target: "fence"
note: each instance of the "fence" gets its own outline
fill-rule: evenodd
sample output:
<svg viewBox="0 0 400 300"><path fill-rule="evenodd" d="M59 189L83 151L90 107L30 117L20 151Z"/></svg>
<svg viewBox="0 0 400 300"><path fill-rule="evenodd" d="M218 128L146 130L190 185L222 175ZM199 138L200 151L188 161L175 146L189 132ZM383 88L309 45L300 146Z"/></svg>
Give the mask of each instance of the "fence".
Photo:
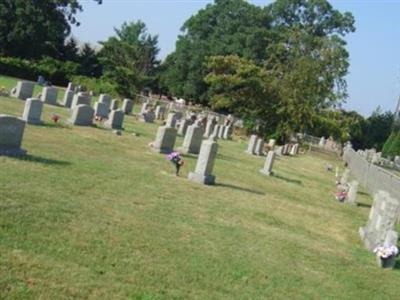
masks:
<svg viewBox="0 0 400 300"><path fill-rule="evenodd" d="M350 147L346 147L343 155L343 159L348 165L352 173L362 186L365 187L368 192L373 195L379 190L383 190L388 192L393 198L400 200L400 178L394 174L380 167L368 162L366 159L357 153Z"/></svg>

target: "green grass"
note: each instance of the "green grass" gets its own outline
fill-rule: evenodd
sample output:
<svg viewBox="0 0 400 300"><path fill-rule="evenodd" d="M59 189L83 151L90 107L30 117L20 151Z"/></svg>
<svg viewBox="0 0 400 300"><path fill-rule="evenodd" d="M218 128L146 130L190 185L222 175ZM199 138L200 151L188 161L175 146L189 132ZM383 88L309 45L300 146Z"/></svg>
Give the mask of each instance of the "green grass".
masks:
<svg viewBox="0 0 400 300"><path fill-rule="evenodd" d="M58 112L64 121L70 116L66 109L44 105L45 126L26 126L23 144L29 155L25 160L0 156L0 299L398 299L400 292L400 272L378 269L373 256L363 248L358 235L358 227L366 223L371 199L361 192L358 199L363 205L356 208L333 201L334 175L324 171L325 163L342 164L337 159L320 154L309 154L293 158L286 157L276 161L274 177L264 177L259 172L265 159L244 154L246 143L238 141L219 141L220 147L214 171L218 184L209 188L186 180L188 172L194 169L196 157L187 155L181 178L173 176L173 166L161 155L148 150L148 145L154 138L157 125L140 123L131 116L126 117L124 134L119 137L100 127L79 128L64 125L56 126L49 123L51 113ZM24 101L2 97L0 101L0 113L21 115ZM139 137L132 136L133 132L140 133ZM183 142L179 137L177 146Z"/></svg>

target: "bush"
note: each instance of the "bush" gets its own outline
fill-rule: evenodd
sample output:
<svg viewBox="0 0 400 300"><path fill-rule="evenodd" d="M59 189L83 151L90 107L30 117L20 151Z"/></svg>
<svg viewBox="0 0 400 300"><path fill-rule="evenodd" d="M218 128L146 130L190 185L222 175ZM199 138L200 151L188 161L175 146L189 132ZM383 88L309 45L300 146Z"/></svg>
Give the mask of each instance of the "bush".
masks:
<svg viewBox="0 0 400 300"><path fill-rule="evenodd" d="M389 145L388 144L388 148L386 151L385 156L393 158L394 157L397 155L400 155L400 131L396 131L398 132L393 132L391 135L392 138Z"/></svg>
<svg viewBox="0 0 400 300"><path fill-rule="evenodd" d="M37 62L25 60L17 58L5 57L0 57L0 72L1 74L29 80L36 81L39 75L45 76L46 80L53 82L51 84L61 85L65 85L69 82L73 75L77 73L78 68L78 64L71 62L62 62L49 57L46 57Z"/></svg>
<svg viewBox="0 0 400 300"><path fill-rule="evenodd" d="M74 76L70 79L76 85L80 85L86 88L86 90L91 91L92 91L96 94L106 93L110 95L115 97L118 96L116 85L108 81L104 78L91 78L83 76Z"/></svg>
<svg viewBox="0 0 400 300"><path fill-rule="evenodd" d="M383 156L388 157L389 155L389 151L394 140L396 135L394 132L392 132L386 141L383 147L382 152Z"/></svg>

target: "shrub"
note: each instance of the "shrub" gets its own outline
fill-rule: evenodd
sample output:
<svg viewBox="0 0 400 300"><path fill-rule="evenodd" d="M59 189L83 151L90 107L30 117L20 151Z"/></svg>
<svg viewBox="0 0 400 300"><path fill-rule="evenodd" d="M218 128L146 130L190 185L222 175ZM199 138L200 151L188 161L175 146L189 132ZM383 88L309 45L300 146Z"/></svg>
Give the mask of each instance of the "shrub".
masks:
<svg viewBox="0 0 400 300"><path fill-rule="evenodd" d="M118 96L116 85L108 81L104 78L93 78L82 76L74 76L70 79L77 85L81 85L87 89L85 90L92 91L96 94L106 93L110 95L115 97Z"/></svg>
<svg viewBox="0 0 400 300"><path fill-rule="evenodd" d="M49 57L46 57L37 62L25 60L17 58L5 57L0 57L0 73L6 75L29 80L36 81L39 75L43 76L54 84L61 85L66 85L71 77L77 72L79 65L72 62L62 62Z"/></svg>

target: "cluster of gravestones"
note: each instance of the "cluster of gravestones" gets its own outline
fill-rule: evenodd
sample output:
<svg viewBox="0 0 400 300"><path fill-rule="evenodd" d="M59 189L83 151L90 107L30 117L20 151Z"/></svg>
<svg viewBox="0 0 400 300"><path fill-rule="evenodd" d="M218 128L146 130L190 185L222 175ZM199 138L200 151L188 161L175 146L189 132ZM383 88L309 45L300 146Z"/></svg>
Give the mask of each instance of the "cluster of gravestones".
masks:
<svg viewBox="0 0 400 300"><path fill-rule="evenodd" d="M25 107L21 118L5 115L0 115L0 155L18 156L26 154L26 151L20 148L25 127L25 123L37 125L42 123L41 117L44 103L52 105L58 105L57 100L58 89L54 87L44 87L39 98L32 98L34 88L35 84L33 82L19 81L16 86L11 92L11 96L18 98L25 101ZM78 92L71 82L65 92L64 100L61 105L71 110L71 116L67 122L73 125L82 126L88 126L92 125L94 119L105 120L104 124L105 128L118 129L122 128L125 114L131 114L133 109L134 102L129 99L124 99L120 110L118 107L118 100L112 99L109 95L103 94L99 95L99 100L95 104L93 109L91 106L91 97L88 93Z"/></svg>
<svg viewBox="0 0 400 300"><path fill-rule="evenodd" d="M199 154L195 170L189 173L189 179L195 182L211 185L215 183L215 177L212 173L215 159L217 154L218 149L217 138L227 139L231 139L233 125L231 120L225 121L223 126L218 124L218 119L214 117L196 116L192 115L187 118L183 118L183 114L179 112L168 114L165 125L158 128L155 140L151 145L152 149L160 153L170 153L174 150L177 135L182 135L184 138L182 146L177 150L185 154Z"/></svg>
<svg viewBox="0 0 400 300"><path fill-rule="evenodd" d="M276 139L270 139L267 145L264 140L256 135L251 135L249 141L247 150L245 152L248 154L253 155L262 156L266 155L266 159L265 163L264 168L259 171L268 176L272 174L272 170L274 161L276 156L290 155L294 156L299 154L299 143L291 144L286 144L282 146L276 146Z"/></svg>
<svg viewBox="0 0 400 300"><path fill-rule="evenodd" d="M356 200L359 186L359 182L355 180L350 181L349 183L349 179L351 172L350 168L346 168L341 176L339 174L339 170L340 169L336 168L335 175L336 181L337 195L336 197L338 201L347 203L351 205L357 205Z"/></svg>

